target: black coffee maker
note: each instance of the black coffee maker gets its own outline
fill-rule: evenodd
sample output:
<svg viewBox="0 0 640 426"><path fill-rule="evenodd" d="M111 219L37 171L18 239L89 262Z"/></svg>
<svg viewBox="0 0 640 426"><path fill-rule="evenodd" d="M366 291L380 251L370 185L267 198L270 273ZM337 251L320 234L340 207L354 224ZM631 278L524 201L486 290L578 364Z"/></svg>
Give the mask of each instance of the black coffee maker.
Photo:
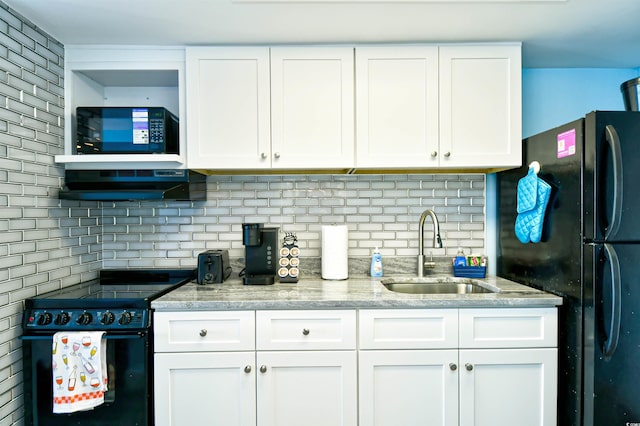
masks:
<svg viewBox="0 0 640 426"><path fill-rule="evenodd" d="M243 244L245 247L245 269L243 279L244 284L274 284L277 268L278 254L278 236L279 228L265 228L262 223L245 223L243 226Z"/></svg>

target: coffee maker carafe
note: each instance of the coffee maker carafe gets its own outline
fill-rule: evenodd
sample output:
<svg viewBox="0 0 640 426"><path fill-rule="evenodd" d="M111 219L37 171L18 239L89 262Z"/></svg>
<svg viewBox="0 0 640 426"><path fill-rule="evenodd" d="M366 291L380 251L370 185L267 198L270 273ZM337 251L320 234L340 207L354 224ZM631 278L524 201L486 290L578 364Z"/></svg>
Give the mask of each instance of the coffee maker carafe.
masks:
<svg viewBox="0 0 640 426"><path fill-rule="evenodd" d="M245 223L243 226L243 244L245 247L245 271L243 279L244 284L274 284L277 268L277 264L278 236L279 228L265 228L262 223Z"/></svg>

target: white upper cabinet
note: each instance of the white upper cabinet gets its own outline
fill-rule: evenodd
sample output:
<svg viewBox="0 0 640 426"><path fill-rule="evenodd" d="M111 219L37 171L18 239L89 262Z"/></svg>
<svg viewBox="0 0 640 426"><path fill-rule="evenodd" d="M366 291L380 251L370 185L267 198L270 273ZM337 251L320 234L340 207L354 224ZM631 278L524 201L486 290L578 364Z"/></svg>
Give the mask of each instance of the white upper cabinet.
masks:
<svg viewBox="0 0 640 426"><path fill-rule="evenodd" d="M356 118L357 124L356 139L357 143L356 167L381 167L385 168L422 167L438 167L438 46L365 46L356 48Z"/></svg>
<svg viewBox="0 0 640 426"><path fill-rule="evenodd" d="M69 46L65 50L65 152L54 159L68 168L185 168L216 171L330 171L422 170L493 171L519 166L521 161L521 47L519 43L474 44L329 46L207 46L181 47ZM123 154L77 155L75 151L75 109L79 106L163 106L180 118L180 154Z"/></svg>
<svg viewBox="0 0 640 426"><path fill-rule="evenodd" d="M191 169L266 168L270 167L270 100L269 77L269 47L189 47L186 51L187 89L187 132L189 143L188 164Z"/></svg>
<svg viewBox="0 0 640 426"><path fill-rule="evenodd" d="M189 168L202 169L289 169L312 168L319 169L352 167L354 159L353 136L353 47L340 47L307 46L303 47L196 47L187 49L187 108L189 147Z"/></svg>
<svg viewBox="0 0 640 426"><path fill-rule="evenodd" d="M356 124L357 146L356 167L382 169L426 169L491 170L519 166L521 162L521 57L520 43L424 46L365 46L356 48Z"/></svg>
<svg viewBox="0 0 640 426"><path fill-rule="evenodd" d="M352 167L354 162L354 128L353 47L273 47L271 51L271 91L272 167L277 168L345 168Z"/></svg>
<svg viewBox="0 0 640 426"><path fill-rule="evenodd" d="M476 167L503 168L521 166L521 44L505 44L503 45L459 45L441 46L439 50L440 63L439 82L440 110L440 166L448 168L472 168Z"/></svg>

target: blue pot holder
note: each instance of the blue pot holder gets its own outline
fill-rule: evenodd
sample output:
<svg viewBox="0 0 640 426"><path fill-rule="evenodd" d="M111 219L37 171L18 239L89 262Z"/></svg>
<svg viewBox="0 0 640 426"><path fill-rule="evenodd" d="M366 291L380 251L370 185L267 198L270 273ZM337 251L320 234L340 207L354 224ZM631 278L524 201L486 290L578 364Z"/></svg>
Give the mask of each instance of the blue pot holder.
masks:
<svg viewBox="0 0 640 426"><path fill-rule="evenodd" d="M517 216L515 224L515 233L519 241L525 244L530 242L537 243L541 240L544 221L545 213L551 194L551 186L546 182L537 176L537 168L530 164L529 170L527 175L519 180L517 188Z"/></svg>

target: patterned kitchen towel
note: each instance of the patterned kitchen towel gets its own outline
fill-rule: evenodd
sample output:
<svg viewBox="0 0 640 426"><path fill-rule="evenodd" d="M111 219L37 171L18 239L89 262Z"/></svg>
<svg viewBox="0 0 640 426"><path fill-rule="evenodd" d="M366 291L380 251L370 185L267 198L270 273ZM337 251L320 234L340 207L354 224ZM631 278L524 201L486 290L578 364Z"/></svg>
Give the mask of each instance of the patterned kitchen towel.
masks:
<svg viewBox="0 0 640 426"><path fill-rule="evenodd" d="M517 190L517 216L515 224L515 233L520 242L525 244L530 242L537 243L541 241L545 213L551 193L551 186L546 182L537 176L535 168L530 166L527 175L519 180Z"/></svg>
<svg viewBox="0 0 640 426"><path fill-rule="evenodd" d="M95 332L58 332L53 335L52 358L53 386L53 413L70 413L78 411L88 410L100 405L104 402L104 393L107 389L106 346L105 331L97 331Z"/></svg>

